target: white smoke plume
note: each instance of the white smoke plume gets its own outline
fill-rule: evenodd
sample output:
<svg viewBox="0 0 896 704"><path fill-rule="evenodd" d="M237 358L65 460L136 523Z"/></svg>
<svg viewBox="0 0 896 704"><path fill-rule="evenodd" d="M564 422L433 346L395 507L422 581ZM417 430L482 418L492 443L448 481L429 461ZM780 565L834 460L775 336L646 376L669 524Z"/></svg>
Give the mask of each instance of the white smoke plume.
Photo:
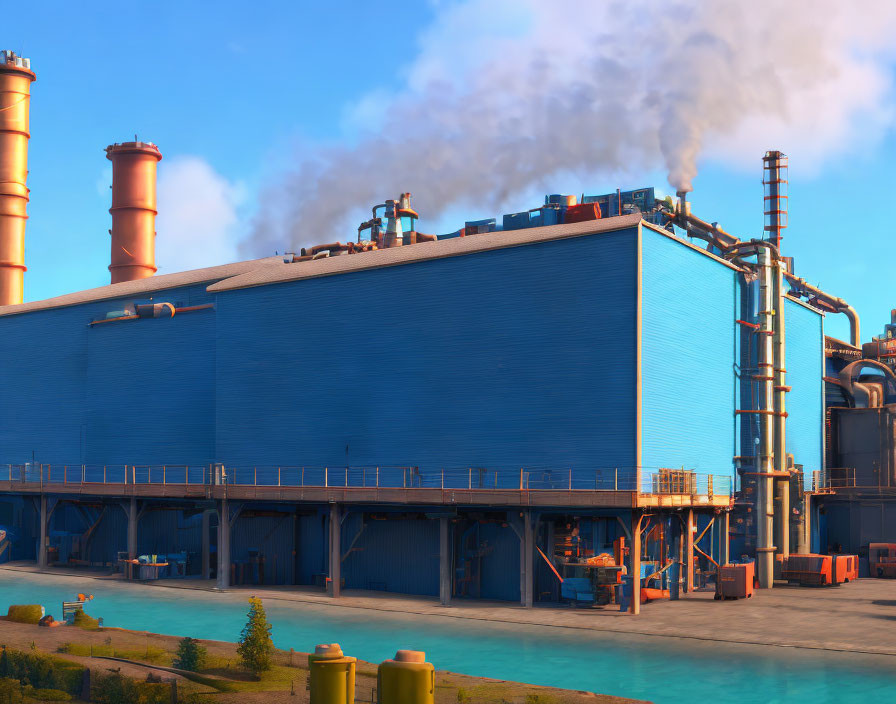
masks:
<svg viewBox="0 0 896 704"><path fill-rule="evenodd" d="M160 274L212 266L237 260L239 231L238 207L245 197L245 189L242 184L230 182L200 156L180 155L162 161L159 166L158 194L159 214L157 220L156 258Z"/></svg>
<svg viewBox="0 0 896 704"><path fill-rule="evenodd" d="M537 187L550 188L551 178L571 174L584 179L623 177L662 167L673 189L690 189L701 159L760 169L759 157L767 148L781 148L805 164L820 164L855 147L855 135L880 135L894 111L889 40L896 29L896 3L872 0L857 5L836 0L757 0L741 3L718 0L635 0L599 2L564 0L467 0L439 4L435 22L421 34L418 53L410 64L405 88L399 94L359 96L351 125L363 120L368 126L344 145L317 147L298 156L296 169L277 178L278 186L263 194L252 234L242 245L245 254L257 255L318 242L349 239L371 205L410 190L415 208L429 221L451 208L473 204L499 212L512 196Z"/></svg>

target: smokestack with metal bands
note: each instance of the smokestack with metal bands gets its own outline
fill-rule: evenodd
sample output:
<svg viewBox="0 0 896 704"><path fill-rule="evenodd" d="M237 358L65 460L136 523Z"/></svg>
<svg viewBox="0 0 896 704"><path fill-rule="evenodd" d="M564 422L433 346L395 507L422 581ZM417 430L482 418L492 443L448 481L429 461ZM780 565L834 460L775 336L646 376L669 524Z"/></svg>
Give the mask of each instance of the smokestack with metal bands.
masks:
<svg viewBox="0 0 896 704"><path fill-rule="evenodd" d="M112 161L113 174L112 193L111 261L109 267L111 274L111 284L150 277L158 270L155 264L156 175L158 162L163 158L158 148L152 143L138 141L118 143L106 147L107 158Z"/></svg>
<svg viewBox="0 0 896 704"><path fill-rule="evenodd" d="M20 57L11 51L0 51L0 305L18 304L23 302L24 253L24 239L27 216L26 210L29 199L29 190L26 185L27 173L27 154L29 137L30 85L36 78L30 67L30 59Z"/></svg>

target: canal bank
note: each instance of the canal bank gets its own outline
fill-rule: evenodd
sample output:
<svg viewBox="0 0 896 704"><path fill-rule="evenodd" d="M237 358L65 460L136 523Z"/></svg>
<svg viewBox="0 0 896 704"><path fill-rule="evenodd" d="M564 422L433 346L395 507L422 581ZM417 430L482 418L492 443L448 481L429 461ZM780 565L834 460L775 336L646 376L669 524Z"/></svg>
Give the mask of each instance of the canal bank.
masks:
<svg viewBox="0 0 896 704"><path fill-rule="evenodd" d="M772 648L730 642L606 631L634 621L602 612L477 607L478 615L458 618L469 606L443 608L414 601L404 602L405 612L384 610L385 603L369 596L349 596L334 602L312 603L307 596L263 593L276 646L301 650L319 642L339 641L347 652L371 663L390 658L399 646L424 650L437 668L469 675L663 702L719 695L719 691L731 692L730 701L767 702L794 698L819 702L859 702L894 691L893 656L798 647ZM96 596L89 609L109 626L234 642L245 620L247 590L222 593L124 583L116 580L40 574L0 569L0 603L41 602L53 613L62 599L87 589ZM767 596L791 601L785 610L760 597L728 605L752 609L743 618L764 610L768 622L780 621L779 635L801 616L803 638L815 620L830 626L839 619L822 602L810 603L810 599L830 599L833 605L845 601L836 590L780 590ZM862 582L853 585L876 592L867 623L875 624L868 636L882 648L885 643L885 619L894 610L895 600ZM506 612L556 620L560 626L504 621ZM682 607L711 611L717 603L695 599L681 602ZM716 622L715 631L721 637L734 630L733 624ZM657 618L676 610L667 605L656 610ZM650 618L654 611L648 606L643 613ZM413 607L429 613L411 613ZM728 608L727 616L740 610ZM666 633L676 624L667 623Z"/></svg>
<svg viewBox="0 0 896 704"><path fill-rule="evenodd" d="M781 585L772 590L759 590L750 600L715 602L712 591L696 591L676 603L662 602L645 606L637 620L613 606L597 609L573 609L565 607L526 609L504 602L484 602L476 600L455 600L447 607L430 598L349 590L336 600L315 589L299 587L234 587L226 592L217 591L213 580L165 580L136 584L121 583L126 587L213 592L221 597L243 599L250 594L259 594L269 601L417 616L589 631L733 644L781 647L875 655L896 656L896 631L883 627L886 622L896 620L896 580L860 579L843 588L804 588ZM29 563L10 563L0 566L0 572L20 572L72 579L94 579L104 582L122 582L116 574L59 567L43 573Z"/></svg>

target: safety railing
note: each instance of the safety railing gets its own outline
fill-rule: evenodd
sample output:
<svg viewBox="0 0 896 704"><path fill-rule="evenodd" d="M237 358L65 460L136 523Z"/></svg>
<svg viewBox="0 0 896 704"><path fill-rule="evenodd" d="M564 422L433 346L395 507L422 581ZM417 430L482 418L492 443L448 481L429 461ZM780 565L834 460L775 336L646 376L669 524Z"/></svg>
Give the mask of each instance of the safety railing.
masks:
<svg viewBox="0 0 896 704"><path fill-rule="evenodd" d="M824 470L813 472L813 491L820 491L838 489L856 488L856 472L855 468L825 468Z"/></svg>
<svg viewBox="0 0 896 704"><path fill-rule="evenodd" d="M233 486L312 488L380 488L480 490L555 491L615 491L648 494L680 493L706 495L731 495L731 477L676 470L671 478L669 471L661 468L627 467L576 468L531 467L513 468L390 466L293 466L151 465L76 465L25 463L21 464L0 464L0 482L59 484L190 485L223 484Z"/></svg>

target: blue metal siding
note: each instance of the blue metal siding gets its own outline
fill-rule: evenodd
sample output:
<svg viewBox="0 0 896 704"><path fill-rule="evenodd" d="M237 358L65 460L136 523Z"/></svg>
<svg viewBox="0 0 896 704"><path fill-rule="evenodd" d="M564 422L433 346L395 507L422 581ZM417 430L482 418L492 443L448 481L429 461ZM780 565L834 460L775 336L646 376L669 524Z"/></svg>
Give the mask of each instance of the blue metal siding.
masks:
<svg viewBox="0 0 896 704"><path fill-rule="evenodd" d="M404 518L384 520L374 520L367 516L363 530L342 564L342 574L347 589L368 589L419 595L437 596L439 592L439 524L437 520ZM349 550L361 525L362 513L351 513L343 524L341 544L343 555Z"/></svg>
<svg viewBox="0 0 896 704"><path fill-rule="evenodd" d="M315 576L328 573L328 519L326 513L320 512L315 514L299 516L297 556L297 584L311 585L315 583Z"/></svg>
<svg viewBox="0 0 896 704"><path fill-rule="evenodd" d="M166 320L146 320L110 323L90 328L88 323L141 298L125 298L0 317L0 451L0 463L42 462L51 464L180 463L209 463L213 454L213 426L214 312L202 311ZM168 301L180 306L197 305L214 301L205 284L153 293L154 301Z"/></svg>
<svg viewBox="0 0 896 704"><path fill-rule="evenodd" d="M87 464L182 465L208 465L214 458L214 310L208 309L168 319L152 319L95 326L88 331L88 369Z"/></svg>
<svg viewBox="0 0 896 704"><path fill-rule="evenodd" d="M737 313L737 273L726 265L684 244L644 227L642 234L642 466L649 471L659 467L682 467L696 469L699 473L731 474L735 452L736 364L739 339L735 330Z"/></svg>
<svg viewBox="0 0 896 704"><path fill-rule="evenodd" d="M264 584L291 584L293 565L293 554L295 542L295 513L284 513L280 515L264 516L240 516L232 527L231 559L236 563L248 563L250 550L264 556ZM247 564L244 568L244 583L253 584L253 568ZM239 584L239 568L235 576Z"/></svg>
<svg viewBox="0 0 896 704"><path fill-rule="evenodd" d="M538 465L556 467L630 466L634 464L634 338L636 230L631 230L230 292L219 295L217 317L217 460L230 465L394 465L507 468Z"/></svg>
<svg viewBox="0 0 896 704"><path fill-rule="evenodd" d="M805 486L810 486L813 471L822 469L824 461L824 346L823 315L803 305L787 299L785 303L786 363L786 383L793 388L786 398L788 417L786 421L786 451L793 454L795 463L803 465Z"/></svg>
<svg viewBox="0 0 896 704"><path fill-rule="evenodd" d="M479 539L488 553L483 557L481 565L481 588L480 597L484 599L520 601L520 542L518 537L510 526L493 523L482 523L479 529ZM542 559L537 554L533 559Z"/></svg>

